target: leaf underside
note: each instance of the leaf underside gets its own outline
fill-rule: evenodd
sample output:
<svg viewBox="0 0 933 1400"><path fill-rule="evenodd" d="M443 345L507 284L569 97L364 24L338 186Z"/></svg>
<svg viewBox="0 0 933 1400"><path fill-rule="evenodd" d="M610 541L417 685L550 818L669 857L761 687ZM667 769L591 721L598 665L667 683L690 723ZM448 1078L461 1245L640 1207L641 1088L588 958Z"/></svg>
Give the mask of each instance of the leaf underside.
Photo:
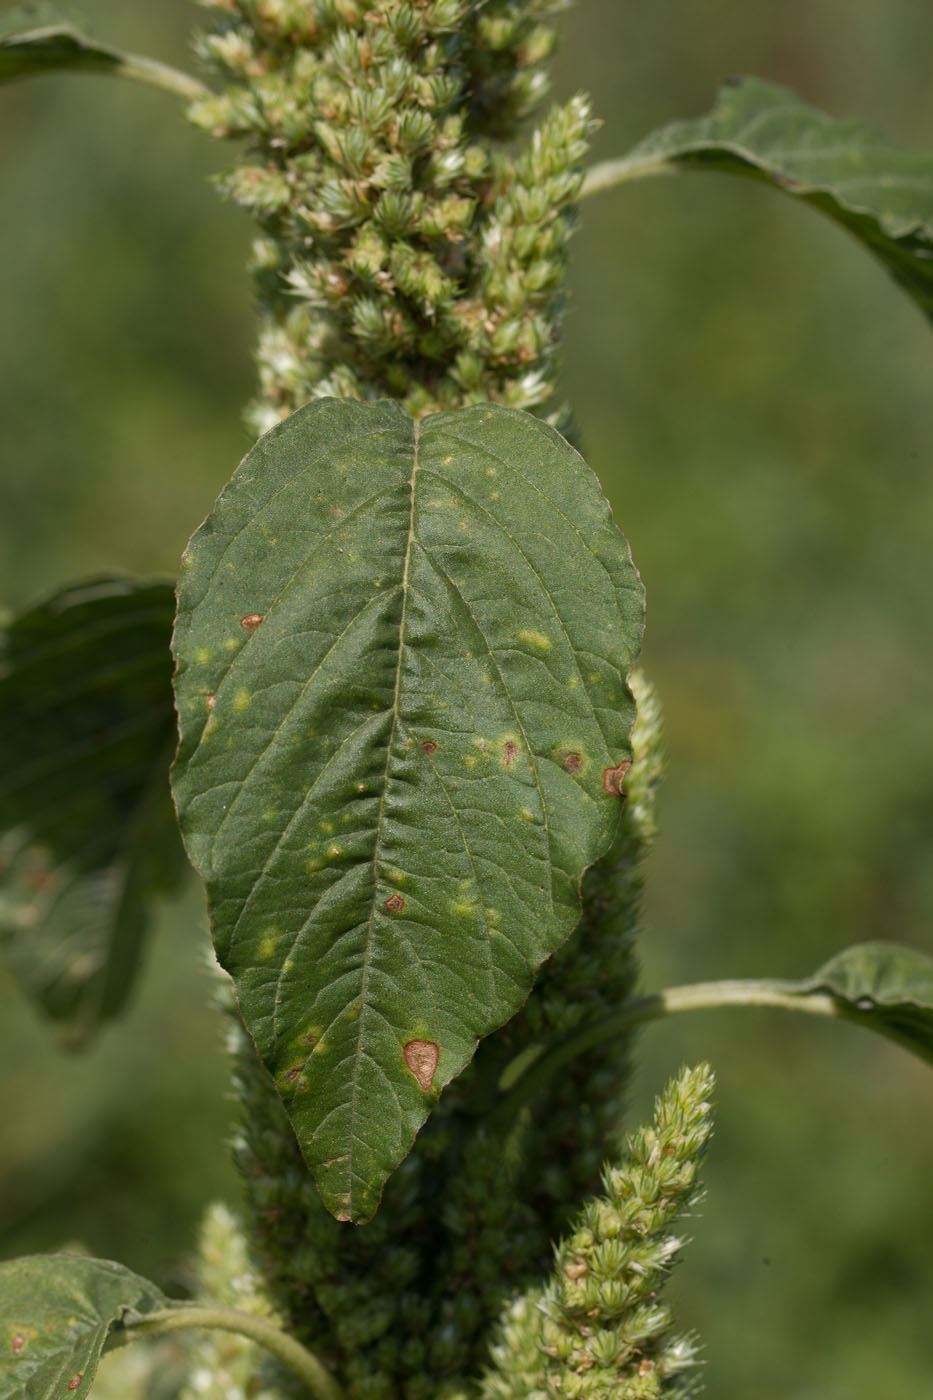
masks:
<svg viewBox="0 0 933 1400"><path fill-rule="evenodd" d="M887 943L866 943L852 946L834 957L801 986L805 991L828 992L838 1000L848 1018L858 1021L896 1041L933 1065L933 959L912 948Z"/></svg>
<svg viewBox="0 0 933 1400"><path fill-rule="evenodd" d="M759 179L816 208L844 226L871 251L928 316L933 316L933 154L904 152L888 146L876 130L865 122L830 118L783 87L747 76L723 87L709 116L673 123L653 133L626 155L624 165L644 161L669 162L685 168L705 169Z"/></svg>
<svg viewBox="0 0 933 1400"><path fill-rule="evenodd" d="M0 17L0 82L60 70L78 70L108 72L120 69L126 57L117 50L89 39L52 4L21 5Z"/></svg>
<svg viewBox="0 0 933 1400"><path fill-rule="evenodd" d="M15 617L3 631L0 670L0 940L16 977L45 1013L66 1028L71 1043L79 1043L122 1008L137 969L152 895L172 887L185 863L169 795L168 772L174 733L169 645L174 605L172 584L106 576L63 590Z"/></svg>
<svg viewBox="0 0 933 1400"><path fill-rule="evenodd" d="M643 629L643 590L593 474L557 433L529 415L486 404L428 418L418 425L395 404L323 400L307 406L264 437L244 462L188 550L180 585L175 647L181 742L173 779L188 854L207 881L217 955L234 979L242 1015L279 1090L328 1208L341 1219L369 1219L387 1176L403 1158L441 1089L469 1061L478 1039L508 1019L526 998L537 968L578 922L581 873L612 841L634 712L626 681Z"/></svg>
<svg viewBox="0 0 933 1400"><path fill-rule="evenodd" d="M83 1400L88 1395L109 1329L129 1312L144 1313L165 1308L168 1300L149 1282L116 1263L66 1254L23 1257L0 1264L0 1400Z"/></svg>

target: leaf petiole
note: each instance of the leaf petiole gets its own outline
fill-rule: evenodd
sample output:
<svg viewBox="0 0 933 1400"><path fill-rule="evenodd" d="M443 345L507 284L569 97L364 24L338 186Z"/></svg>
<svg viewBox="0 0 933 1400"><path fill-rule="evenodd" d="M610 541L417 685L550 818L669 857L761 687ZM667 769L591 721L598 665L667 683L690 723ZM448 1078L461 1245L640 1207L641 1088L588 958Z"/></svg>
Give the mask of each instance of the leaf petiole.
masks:
<svg viewBox="0 0 933 1400"><path fill-rule="evenodd" d="M768 1006L851 1021L897 1042L928 1062L933 1064L933 960L918 951L893 944L867 943L844 949L809 978L795 981L779 979L730 979L677 986L631 1000L552 1046L528 1046L506 1067L499 1081L501 1100L493 1117L507 1124L562 1067L580 1055L625 1034L640 1023L683 1012L729 1006Z"/></svg>
<svg viewBox="0 0 933 1400"><path fill-rule="evenodd" d="M126 1345L142 1337L160 1336L173 1331L196 1328L224 1330L246 1337L262 1346L300 1377L316 1400L342 1400L342 1391L332 1376L318 1359L294 1338L280 1329L269 1318L218 1305L181 1304L135 1317L131 1314L123 1319L122 1330L112 1331L107 1340L105 1352Z"/></svg>

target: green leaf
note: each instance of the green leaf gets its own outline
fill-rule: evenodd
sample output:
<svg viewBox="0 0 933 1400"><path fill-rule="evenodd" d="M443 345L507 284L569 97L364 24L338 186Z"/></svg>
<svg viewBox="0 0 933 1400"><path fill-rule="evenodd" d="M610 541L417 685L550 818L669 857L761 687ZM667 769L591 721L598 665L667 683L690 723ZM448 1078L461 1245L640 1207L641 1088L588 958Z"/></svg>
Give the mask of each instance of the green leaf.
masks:
<svg viewBox="0 0 933 1400"><path fill-rule="evenodd" d="M174 788L189 855L208 883L217 955L234 978L242 1015L275 1081L329 1209L341 1218L366 1219L375 1211L384 1179L404 1156L443 1086L466 1065L479 1038L507 1020L524 1001L540 963L567 937L578 920L581 873L609 846L618 821L617 791L629 759L633 704L625 682L642 630L643 590L590 469L557 433L528 414L484 404L415 422L396 404L321 400L303 408L259 441L190 545L180 584L175 648L181 737Z"/></svg>
<svg viewBox="0 0 933 1400"><path fill-rule="evenodd" d="M704 118L673 123L648 136L622 159L594 167L586 176L584 194L644 175L678 168L716 171L758 179L819 210L849 230L882 262L892 276L929 316L933 316L933 153L907 153L888 146L874 128L863 122L832 119L786 89L754 78L741 78L722 88L712 113Z"/></svg>
<svg viewBox="0 0 933 1400"><path fill-rule="evenodd" d="M81 1400L88 1395L108 1332L128 1314L143 1314L167 1307L167 1300L155 1286L116 1263L66 1254L23 1257L0 1264L0 1400Z"/></svg>
<svg viewBox="0 0 933 1400"><path fill-rule="evenodd" d="M123 1006L138 965L151 897L175 884L185 864L167 782L174 732L169 643L174 605L172 585L105 576L57 593L9 621L0 644L0 704L4 718L0 731L0 937L16 977L49 1017L64 1024L72 1042L79 1042Z"/></svg>
<svg viewBox="0 0 933 1400"><path fill-rule="evenodd" d="M42 3L15 7L0 16L0 83L55 71L89 71L128 77L169 90L189 99L202 98L209 94L204 85L188 75L151 59L127 53L90 39L60 13L54 5Z"/></svg>
<svg viewBox="0 0 933 1400"><path fill-rule="evenodd" d="M933 959L915 949L887 943L865 943L848 948L834 957L801 986L801 990L830 993L840 1004L840 1011L846 1016L896 1041L933 1065Z"/></svg>

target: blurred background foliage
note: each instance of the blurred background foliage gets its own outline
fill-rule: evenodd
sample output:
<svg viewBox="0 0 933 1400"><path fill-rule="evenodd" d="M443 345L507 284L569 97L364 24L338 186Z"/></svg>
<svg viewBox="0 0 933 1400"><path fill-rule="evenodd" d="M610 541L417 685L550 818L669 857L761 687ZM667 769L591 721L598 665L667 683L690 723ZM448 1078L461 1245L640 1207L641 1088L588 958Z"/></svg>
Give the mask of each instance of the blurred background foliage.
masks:
<svg viewBox="0 0 933 1400"><path fill-rule="evenodd" d="M731 975L803 975L850 941L886 937L930 950L933 937L933 591L930 574L933 533L933 343L923 319L861 250L814 214L753 185L695 175L625 187L587 202L576 241L565 381L591 462L611 497L649 590L645 663L664 700L669 770L661 803L661 839L649 865L643 956L646 986ZM238 416L252 385L247 220L217 199L206 178L230 157L188 126L171 97L103 78L61 75L0 90L0 325L0 599L16 606L64 580L109 568L174 574L181 548L250 443ZM915 1400L933 1385L933 1075L902 1052L855 1031L751 1010L685 1018L645 1032L632 1110L640 1114L680 1061L710 1057L719 1077L718 1129L707 1169L709 1197L674 1289L682 1319L706 1341L708 1390L718 1400L767 1395L789 1400ZM6 980L0 980L0 1256L76 1240L176 1287L205 1201L238 1192L223 1146L229 1117L221 1027L211 1009L204 914L196 889L164 912L132 1011L82 1058L63 1057ZM933 9L927 0L656 0L652 6L580 0L566 22L555 92L589 89L604 123L593 156L618 155L658 123L707 111L724 76L748 71L788 85L835 115L866 115L902 146L933 147ZM83 0L95 37L185 66L195 8L185 0Z"/></svg>

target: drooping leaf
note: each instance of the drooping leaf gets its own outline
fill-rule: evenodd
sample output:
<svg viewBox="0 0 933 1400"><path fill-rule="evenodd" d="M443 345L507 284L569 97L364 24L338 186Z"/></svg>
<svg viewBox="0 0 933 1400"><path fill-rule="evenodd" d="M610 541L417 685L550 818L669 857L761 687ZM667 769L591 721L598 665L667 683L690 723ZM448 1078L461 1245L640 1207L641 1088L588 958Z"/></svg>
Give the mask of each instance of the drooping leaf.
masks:
<svg viewBox="0 0 933 1400"><path fill-rule="evenodd" d="M558 434L528 414L484 404L415 422L398 406L323 399L300 410L256 445L189 546L180 585L175 647L181 743L173 781L189 856L207 880L217 955L234 978L242 1015L275 1081L328 1207L341 1218L367 1219L376 1208L383 1181L404 1156L441 1088L466 1065L478 1040L521 1006L539 964L568 936L578 918L581 874L610 844L618 819L617 793L629 760L633 706L625 681L642 633L642 589L592 472Z"/></svg>
<svg viewBox="0 0 933 1400"><path fill-rule="evenodd" d="M175 884L185 861L170 799L168 775L174 732L169 645L174 607L172 584L105 577L63 590L17 616L5 627L0 648L0 939L16 977L47 1015L65 1026L71 1042L79 1042L123 1006L139 962L151 897Z"/></svg>
<svg viewBox="0 0 933 1400"><path fill-rule="evenodd" d="M623 158L596 166L587 174L585 193L635 177L639 171L655 172L672 167L723 172L758 179L819 210L849 230L882 262L892 276L929 316L933 316L933 153L908 153L889 146L872 126L863 122L830 118L786 89L755 78L739 78L723 88L709 116L670 124L649 135Z"/></svg>
<svg viewBox="0 0 933 1400"><path fill-rule="evenodd" d="M44 1L39 3L17 6L0 15L0 83L56 71L84 71L125 76L172 91L190 99L204 97L209 91L197 80L166 65L139 55L129 54L91 39L53 5Z"/></svg>
<svg viewBox="0 0 933 1400"><path fill-rule="evenodd" d="M117 1263L66 1254L28 1256L0 1264L0 1400L82 1400L89 1392L109 1330L128 1314L144 1314L165 1308L169 1302L155 1286Z"/></svg>
<svg viewBox="0 0 933 1400"><path fill-rule="evenodd" d="M803 990L829 993L843 1005L845 1015L895 1040L933 1065L933 959L915 949L887 943L866 943L852 946L835 956L801 986Z"/></svg>

